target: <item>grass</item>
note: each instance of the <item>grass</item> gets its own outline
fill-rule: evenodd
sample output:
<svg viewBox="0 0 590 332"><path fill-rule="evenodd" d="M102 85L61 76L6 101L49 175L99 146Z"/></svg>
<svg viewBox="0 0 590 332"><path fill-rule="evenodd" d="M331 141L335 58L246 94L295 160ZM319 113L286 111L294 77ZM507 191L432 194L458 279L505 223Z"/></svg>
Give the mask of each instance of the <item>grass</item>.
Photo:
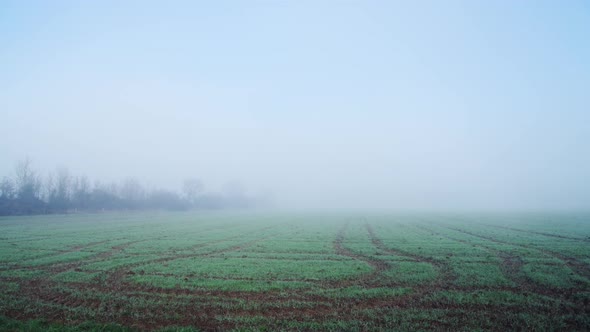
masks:
<svg viewBox="0 0 590 332"><path fill-rule="evenodd" d="M178 331L215 330L324 330L329 331L400 330L590 330L590 215L586 214L332 214L192 213L152 212L0 218L0 331L112 331L155 330Z"/></svg>
<svg viewBox="0 0 590 332"><path fill-rule="evenodd" d="M382 274L395 282L403 284L416 285L427 284L435 280L440 275L432 264L425 262L412 262L402 261L400 262L393 262L390 268Z"/></svg>
<svg viewBox="0 0 590 332"><path fill-rule="evenodd" d="M532 263L523 265L523 270L526 276L528 276L533 281L546 286L558 288L577 288L578 283L582 285L579 286L583 288L589 287L590 283L588 279L576 274L564 264L537 264Z"/></svg>
<svg viewBox="0 0 590 332"><path fill-rule="evenodd" d="M483 290L475 291L441 291L433 294L427 298L426 303L431 302L435 302L440 304L457 305L484 305L507 306L550 307L557 307L564 304L556 299L546 296L529 293L516 293L509 291L495 290L491 291Z"/></svg>
<svg viewBox="0 0 590 332"><path fill-rule="evenodd" d="M352 286L350 287L335 289L324 289L314 292L310 292L310 294L319 295L335 299L359 299L382 298L388 298L395 297L411 293L413 288L407 287L383 287L367 288L356 286Z"/></svg>
<svg viewBox="0 0 590 332"><path fill-rule="evenodd" d="M196 257L177 259L164 264L160 263L145 265L134 269L134 271L149 274L166 273L175 276L187 276L199 278L273 280L296 281L307 281L330 280L349 279L371 271L370 267L365 263L350 259L345 261L300 260L251 258L231 257L210 257L204 258Z"/></svg>

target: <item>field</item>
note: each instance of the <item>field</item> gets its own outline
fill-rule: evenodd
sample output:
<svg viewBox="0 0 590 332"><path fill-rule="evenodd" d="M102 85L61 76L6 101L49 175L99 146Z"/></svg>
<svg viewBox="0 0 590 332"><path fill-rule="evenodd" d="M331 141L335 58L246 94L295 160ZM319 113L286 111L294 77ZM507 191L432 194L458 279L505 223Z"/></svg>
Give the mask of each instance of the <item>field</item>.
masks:
<svg viewBox="0 0 590 332"><path fill-rule="evenodd" d="M0 218L0 330L127 330L388 330L590 330L590 214L338 214L172 213L150 213L66 215Z"/></svg>

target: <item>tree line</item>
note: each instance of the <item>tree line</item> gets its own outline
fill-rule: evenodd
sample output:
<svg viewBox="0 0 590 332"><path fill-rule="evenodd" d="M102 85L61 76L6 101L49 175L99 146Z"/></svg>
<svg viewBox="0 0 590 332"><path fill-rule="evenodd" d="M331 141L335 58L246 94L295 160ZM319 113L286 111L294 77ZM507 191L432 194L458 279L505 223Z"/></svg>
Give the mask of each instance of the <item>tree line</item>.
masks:
<svg viewBox="0 0 590 332"><path fill-rule="evenodd" d="M248 197L239 191L224 194L218 193L205 193L203 183L197 179L186 179L183 183L181 193L163 189L149 189L142 185L137 179L128 178L118 183L103 183L96 181L92 183L87 176L75 176L70 173L67 168L60 168L44 177L32 167L32 163L28 158L17 163L13 176L4 176L0 183L0 215L52 214L57 213L160 209L170 210L244 208L254 205L255 199Z"/></svg>

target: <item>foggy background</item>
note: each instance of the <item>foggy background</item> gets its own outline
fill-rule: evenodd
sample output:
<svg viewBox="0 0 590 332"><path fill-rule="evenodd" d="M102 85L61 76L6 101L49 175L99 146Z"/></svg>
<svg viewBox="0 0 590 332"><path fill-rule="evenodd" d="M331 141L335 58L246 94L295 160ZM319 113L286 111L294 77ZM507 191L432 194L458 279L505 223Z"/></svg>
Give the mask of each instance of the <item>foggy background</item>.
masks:
<svg viewBox="0 0 590 332"><path fill-rule="evenodd" d="M29 155L35 168L43 173L64 165L73 173L104 181L118 181L130 175L149 185L177 189L186 177L197 177L213 190L239 185L252 194L272 194L276 207L290 208L531 209L590 208L590 7L586 1L407 1L217 1L207 4L188 1L102 1L95 3L60 1L1 1L0 6L0 176L12 175L15 163Z"/></svg>

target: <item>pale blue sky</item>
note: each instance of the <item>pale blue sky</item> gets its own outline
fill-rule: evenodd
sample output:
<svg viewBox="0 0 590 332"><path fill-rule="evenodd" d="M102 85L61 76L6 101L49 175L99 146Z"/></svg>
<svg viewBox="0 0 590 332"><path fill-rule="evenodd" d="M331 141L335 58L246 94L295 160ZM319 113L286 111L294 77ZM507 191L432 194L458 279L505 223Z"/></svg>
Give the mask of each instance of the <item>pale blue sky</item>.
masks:
<svg viewBox="0 0 590 332"><path fill-rule="evenodd" d="M237 179L254 191L273 191L281 205L297 207L460 208L590 208L590 4L586 1L219 1L184 1L0 1L0 124L4 138L0 148L0 175L10 174L15 161L29 155L40 169L49 170L61 164L92 177L113 181L132 174L153 185L176 186L185 176L198 176L212 187Z"/></svg>

